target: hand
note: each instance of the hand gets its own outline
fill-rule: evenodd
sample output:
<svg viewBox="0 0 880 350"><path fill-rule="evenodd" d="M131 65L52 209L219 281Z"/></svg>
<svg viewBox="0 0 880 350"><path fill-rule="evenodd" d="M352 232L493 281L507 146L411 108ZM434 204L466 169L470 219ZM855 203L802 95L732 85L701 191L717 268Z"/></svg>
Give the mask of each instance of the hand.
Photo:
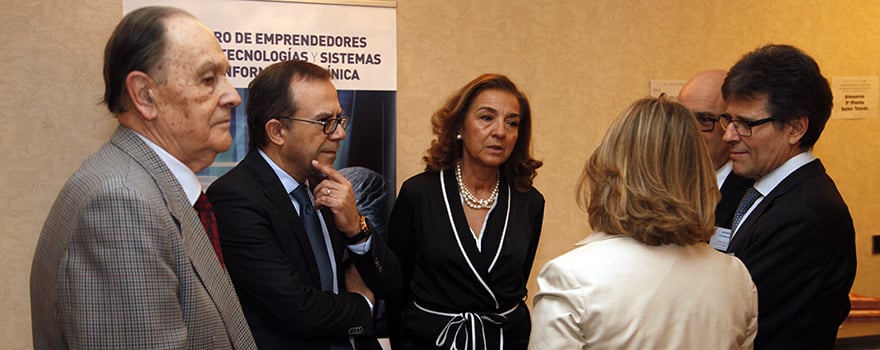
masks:
<svg viewBox="0 0 880 350"><path fill-rule="evenodd" d="M317 185L314 190L315 204L317 208L326 207L330 209L333 214L337 229L349 237L356 235L360 230L360 214L357 210L353 187L349 181L331 166L322 164L315 160L312 160L312 165L327 177Z"/></svg>
<svg viewBox="0 0 880 350"><path fill-rule="evenodd" d="M371 304L375 304L374 294L366 285L362 279L355 265L351 264L345 271L345 280L348 292L357 293L365 296L369 300Z"/></svg>

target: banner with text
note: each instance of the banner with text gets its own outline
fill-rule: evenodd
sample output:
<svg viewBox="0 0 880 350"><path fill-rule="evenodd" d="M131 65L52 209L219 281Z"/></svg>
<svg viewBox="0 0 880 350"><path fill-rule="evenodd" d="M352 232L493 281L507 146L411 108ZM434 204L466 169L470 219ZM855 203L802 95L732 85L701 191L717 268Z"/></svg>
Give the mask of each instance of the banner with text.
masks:
<svg viewBox="0 0 880 350"><path fill-rule="evenodd" d="M198 174L205 187L237 164L248 152L248 140L245 110L248 83L268 65L285 60L306 60L331 71L343 110L351 119L346 139L342 144L334 166L348 176L357 190L375 191L358 186L376 185L375 175L380 175L385 183L381 203L388 208L393 202L395 185L396 85L397 78L396 35L396 8L383 7L260 1L228 0L123 0L123 13L145 6L170 6L186 10L208 26L219 42L230 64L227 75L242 97L242 104L233 111L231 130L233 137L233 145L230 150L219 155L213 165Z"/></svg>

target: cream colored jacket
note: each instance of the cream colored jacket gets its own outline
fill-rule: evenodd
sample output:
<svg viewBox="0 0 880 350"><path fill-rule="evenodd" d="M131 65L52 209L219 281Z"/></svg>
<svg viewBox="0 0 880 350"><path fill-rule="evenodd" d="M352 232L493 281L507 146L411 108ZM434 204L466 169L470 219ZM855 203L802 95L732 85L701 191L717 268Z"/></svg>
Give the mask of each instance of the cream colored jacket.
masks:
<svg viewBox="0 0 880 350"><path fill-rule="evenodd" d="M752 349L757 329L757 291L746 268L737 258L720 253L703 243L683 247L675 245L651 247L629 237L594 233L577 244L575 249L547 263L538 277L539 292L534 300L532 329L529 348L542 350L559 349Z"/></svg>

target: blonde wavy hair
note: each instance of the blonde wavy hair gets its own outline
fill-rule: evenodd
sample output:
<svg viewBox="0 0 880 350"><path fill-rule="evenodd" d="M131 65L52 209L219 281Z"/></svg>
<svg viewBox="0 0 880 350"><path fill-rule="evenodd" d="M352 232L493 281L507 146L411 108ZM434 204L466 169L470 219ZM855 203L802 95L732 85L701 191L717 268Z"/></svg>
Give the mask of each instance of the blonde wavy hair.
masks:
<svg viewBox="0 0 880 350"><path fill-rule="evenodd" d="M615 120L600 144L587 161L577 186L578 204L587 211L592 229L614 235L627 235L645 244L653 246L669 244L686 245L707 241L714 232L714 211L720 196L712 163L706 146L696 126L696 120L684 106L661 97L641 99L635 102Z"/></svg>

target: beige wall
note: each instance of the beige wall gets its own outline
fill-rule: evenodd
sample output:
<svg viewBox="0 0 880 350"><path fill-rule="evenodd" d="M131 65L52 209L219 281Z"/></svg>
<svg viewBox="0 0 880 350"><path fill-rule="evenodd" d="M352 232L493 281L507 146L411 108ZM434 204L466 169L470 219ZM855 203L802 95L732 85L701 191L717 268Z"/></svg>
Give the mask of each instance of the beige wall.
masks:
<svg viewBox="0 0 880 350"><path fill-rule="evenodd" d="M532 297L536 291L535 276L544 262L566 251L589 231L585 215L576 205L572 189L583 164L613 118L633 100L646 95L649 79L685 79L706 68L729 68L741 55L765 43L790 43L803 49L817 59L826 76L880 76L880 5L872 0L841 2L813 1L616 1L437 1L400 1L398 8L399 73L398 180L407 178L422 169L418 161L431 136L427 118L444 97L482 71L507 73L529 94L535 120L534 153L546 163L537 176L536 187L544 193L547 203L542 242L529 286ZM831 120L815 149L849 205L856 225L859 271L852 291L880 297L878 258L870 256L870 235L880 234L880 175L879 137L880 118L861 120Z"/></svg>
<svg viewBox="0 0 880 350"><path fill-rule="evenodd" d="M572 190L583 163L613 118L633 100L645 95L649 79L682 79L707 68L727 68L746 52L768 42L793 44L813 55L827 76L880 76L880 4L873 0L838 2L808 0L754 1L689 0L650 1L398 0L399 89L398 98L398 182L421 171L421 157L430 140L429 115L450 92L483 71L508 74L530 95L535 117L535 154L545 162L535 183L547 198L543 238L530 284L532 296L536 290L533 277L547 260L564 252L588 232L585 216L576 206ZM120 1L76 0L3 0L0 21L0 202L0 340L4 348L15 349L31 347L28 278L33 251L43 220L63 182L111 133L116 123L98 103L102 93L101 50L121 11ZM856 226L860 267L853 291L880 297L880 269L877 258L870 255L870 235L880 234L880 176L880 118L861 120L831 120L815 148L849 204Z"/></svg>

